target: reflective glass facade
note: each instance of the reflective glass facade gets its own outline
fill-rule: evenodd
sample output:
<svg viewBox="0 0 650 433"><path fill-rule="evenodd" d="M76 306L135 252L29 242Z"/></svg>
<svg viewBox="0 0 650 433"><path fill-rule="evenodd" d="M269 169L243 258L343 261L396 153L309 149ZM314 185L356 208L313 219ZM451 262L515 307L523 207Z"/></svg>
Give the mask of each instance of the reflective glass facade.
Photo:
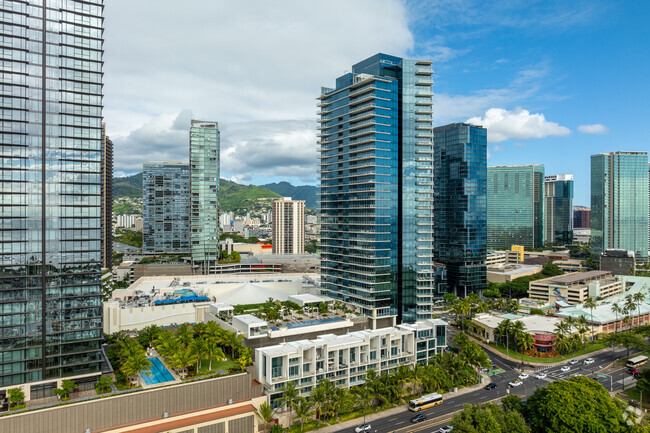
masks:
<svg viewBox="0 0 650 433"><path fill-rule="evenodd" d="M1 83L0 163L0 387L96 372L100 371L101 289L100 283L102 204L102 166L104 139L102 128L102 75L103 1L46 0L10 1L0 1L0 79Z"/></svg>
<svg viewBox="0 0 650 433"><path fill-rule="evenodd" d="M369 316L398 316L398 320L408 322L431 317L433 295L444 291L444 267L433 263L433 183L432 70L430 61L409 60L383 54L377 54L353 66L352 72L339 77L334 88L323 88L320 97L321 206L322 286L329 296L354 304Z"/></svg>
<svg viewBox="0 0 650 433"><path fill-rule="evenodd" d="M188 163L172 162L163 162L159 163L147 163L143 165L143 253L164 253L173 254L190 252L189 205L190 169Z"/></svg>
<svg viewBox="0 0 650 433"><path fill-rule="evenodd" d="M210 266L217 264L218 260L218 232L219 224L218 199L220 167L219 163L220 141L220 135L217 122L192 120L190 131L190 232L192 261L208 272Z"/></svg>
<svg viewBox="0 0 650 433"><path fill-rule="evenodd" d="M487 246L488 250L497 250L510 249L511 245L521 245L528 248L544 247L544 165L522 165L520 166L496 166L488 167L487 176Z"/></svg>
<svg viewBox="0 0 650 433"><path fill-rule="evenodd" d="M487 130L480 126L459 123L434 128L435 158L435 199L434 203L435 215L435 244L436 260L447 267L447 290L459 296L465 296L469 293L482 291L486 286L487 196Z"/></svg>
<svg viewBox="0 0 650 433"><path fill-rule="evenodd" d="M568 245L573 243L573 195L574 187L572 175L553 175L545 177L545 242Z"/></svg>
<svg viewBox="0 0 650 433"><path fill-rule="evenodd" d="M591 156L591 249L596 255L613 248L634 251L637 262L648 262L648 152L615 152Z"/></svg>

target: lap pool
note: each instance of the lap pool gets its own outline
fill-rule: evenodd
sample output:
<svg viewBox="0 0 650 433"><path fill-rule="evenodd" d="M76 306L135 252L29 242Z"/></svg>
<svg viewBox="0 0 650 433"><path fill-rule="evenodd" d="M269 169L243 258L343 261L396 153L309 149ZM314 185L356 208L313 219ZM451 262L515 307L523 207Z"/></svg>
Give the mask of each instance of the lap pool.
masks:
<svg viewBox="0 0 650 433"><path fill-rule="evenodd" d="M143 371L140 374L146 385L150 385L167 382L173 381L175 380L172 375L158 358L148 358L149 361L151 361L152 365L149 369Z"/></svg>

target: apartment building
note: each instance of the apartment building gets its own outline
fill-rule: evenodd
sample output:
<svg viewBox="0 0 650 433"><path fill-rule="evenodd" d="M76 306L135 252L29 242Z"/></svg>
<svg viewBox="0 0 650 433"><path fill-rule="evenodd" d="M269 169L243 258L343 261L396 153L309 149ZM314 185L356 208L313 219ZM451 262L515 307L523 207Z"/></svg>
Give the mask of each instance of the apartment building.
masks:
<svg viewBox="0 0 650 433"><path fill-rule="evenodd" d="M429 319L408 325L401 325L373 330L354 331L344 335L326 334L311 340L300 340L256 349L255 358L255 367L257 380L262 383L271 403L277 407L282 396L281 389L289 382L294 382L301 395L307 396L320 380L328 379L336 385L346 388L363 384L368 370L372 369L378 374L391 371L401 365L412 365L417 362L423 362L446 347L446 322L439 319Z"/></svg>

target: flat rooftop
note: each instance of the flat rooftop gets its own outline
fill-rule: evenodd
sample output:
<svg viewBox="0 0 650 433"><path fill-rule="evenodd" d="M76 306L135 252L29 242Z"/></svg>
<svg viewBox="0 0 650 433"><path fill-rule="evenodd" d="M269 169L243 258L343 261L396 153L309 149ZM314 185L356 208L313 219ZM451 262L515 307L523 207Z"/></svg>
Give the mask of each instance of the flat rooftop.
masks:
<svg viewBox="0 0 650 433"><path fill-rule="evenodd" d="M607 275L611 276L611 272L607 271L593 270L591 271L575 273L556 277L554 277L548 281L560 284L571 284L583 281L597 278L607 276Z"/></svg>

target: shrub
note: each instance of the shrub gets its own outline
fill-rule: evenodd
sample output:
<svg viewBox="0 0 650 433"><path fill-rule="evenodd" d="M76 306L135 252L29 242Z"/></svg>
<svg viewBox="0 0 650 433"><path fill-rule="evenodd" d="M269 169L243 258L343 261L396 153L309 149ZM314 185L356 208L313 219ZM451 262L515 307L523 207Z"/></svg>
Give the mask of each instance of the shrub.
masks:
<svg viewBox="0 0 650 433"><path fill-rule="evenodd" d="M530 310L530 314L533 315L544 315L544 313L541 309L535 308L534 308Z"/></svg>

